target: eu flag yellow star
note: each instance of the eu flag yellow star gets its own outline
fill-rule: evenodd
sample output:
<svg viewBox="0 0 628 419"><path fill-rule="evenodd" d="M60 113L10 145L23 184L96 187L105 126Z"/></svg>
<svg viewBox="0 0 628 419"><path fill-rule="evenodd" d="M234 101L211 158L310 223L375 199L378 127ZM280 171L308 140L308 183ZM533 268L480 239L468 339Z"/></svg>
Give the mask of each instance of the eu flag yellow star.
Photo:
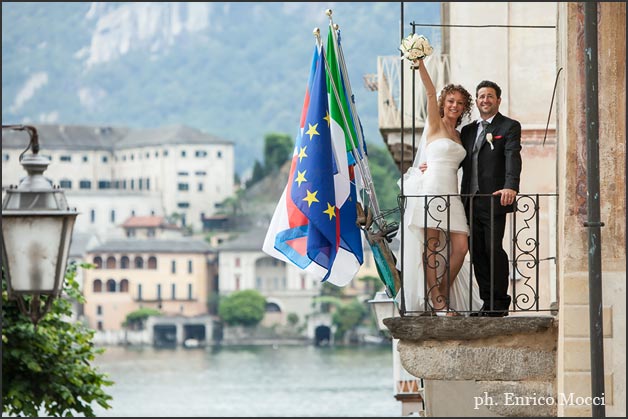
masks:
<svg viewBox="0 0 628 419"><path fill-rule="evenodd" d="M330 126L330 120L331 120L329 112L327 112L325 117L323 119L327 121L328 127Z"/></svg>
<svg viewBox="0 0 628 419"><path fill-rule="evenodd" d="M298 171L298 174L295 180L296 183L297 181L299 188L301 185L301 183L307 181L307 180L305 177L306 170L305 170L302 172Z"/></svg>
<svg viewBox="0 0 628 419"><path fill-rule="evenodd" d="M313 193L308 190L307 191L307 195L304 199L303 197L303 201L305 201L308 203L308 207L310 207L313 202L319 202L319 201L316 197L318 191L314 191Z"/></svg>
<svg viewBox="0 0 628 419"><path fill-rule="evenodd" d="M335 212L335 206L333 206L328 203L327 204L327 210L323 211L323 213L328 214L330 220L336 215Z"/></svg>
<svg viewBox="0 0 628 419"><path fill-rule="evenodd" d="M303 158L306 157L307 157L306 150L307 146L303 147L301 147L298 155L299 159L299 164Z"/></svg>
<svg viewBox="0 0 628 419"><path fill-rule="evenodd" d="M309 127L309 129L305 132L310 136L310 140L312 139L313 135L320 135L316 130L318 123L317 123L314 125L312 125L308 123Z"/></svg>

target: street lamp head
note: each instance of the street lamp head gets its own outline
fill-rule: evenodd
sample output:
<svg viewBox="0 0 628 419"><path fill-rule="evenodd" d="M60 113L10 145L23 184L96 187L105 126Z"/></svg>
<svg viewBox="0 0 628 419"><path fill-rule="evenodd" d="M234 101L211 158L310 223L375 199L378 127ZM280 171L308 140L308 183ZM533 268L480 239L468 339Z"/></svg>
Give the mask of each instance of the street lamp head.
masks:
<svg viewBox="0 0 628 419"><path fill-rule="evenodd" d="M36 128L30 126L3 126L3 128L29 132L31 141L28 148L33 152L20 158L20 162L28 174L17 187L11 186L6 190L2 205L2 265L7 284L8 297L17 300L21 311L36 324L49 309L53 299L61 293L71 238L77 211L69 208L63 190L54 186L42 175L51 161L37 154L39 147ZM30 308L26 305L25 297L30 297Z"/></svg>
<svg viewBox="0 0 628 419"><path fill-rule="evenodd" d="M384 325L383 320L390 317L398 317L399 315L396 305L393 299L389 297L385 291L380 291L375 294L374 298L367 302L370 303L376 317L379 329L379 330L384 331L389 329Z"/></svg>

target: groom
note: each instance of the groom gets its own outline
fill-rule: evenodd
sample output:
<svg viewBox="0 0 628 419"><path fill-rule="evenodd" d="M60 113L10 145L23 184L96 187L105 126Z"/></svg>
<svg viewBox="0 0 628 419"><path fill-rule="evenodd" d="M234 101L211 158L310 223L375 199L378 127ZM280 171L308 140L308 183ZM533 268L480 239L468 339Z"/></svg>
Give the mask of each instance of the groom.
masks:
<svg viewBox="0 0 628 419"><path fill-rule="evenodd" d="M521 123L498 113L501 100L501 88L494 82L485 80L479 83L476 89L476 104L480 114L480 119L465 126L461 131L461 140L468 154L462 162L463 174L461 188L465 209L471 228L470 245L475 275L484 304L480 312L471 315L498 317L507 316L512 297L508 296L509 266L508 257L502 245L506 221L506 213L514 211L513 204L519 188L522 163L520 152L521 148ZM494 196L470 196L478 194Z"/></svg>

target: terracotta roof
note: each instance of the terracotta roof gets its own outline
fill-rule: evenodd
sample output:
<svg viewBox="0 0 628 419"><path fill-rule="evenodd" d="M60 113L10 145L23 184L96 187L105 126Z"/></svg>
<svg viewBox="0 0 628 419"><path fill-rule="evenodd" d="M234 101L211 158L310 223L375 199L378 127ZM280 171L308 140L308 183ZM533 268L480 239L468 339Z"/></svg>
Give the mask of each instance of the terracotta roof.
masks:
<svg viewBox="0 0 628 419"><path fill-rule="evenodd" d="M122 225L122 227L127 228L143 228L158 227L174 229L178 228L176 225L168 224L163 216L132 216L127 219Z"/></svg>

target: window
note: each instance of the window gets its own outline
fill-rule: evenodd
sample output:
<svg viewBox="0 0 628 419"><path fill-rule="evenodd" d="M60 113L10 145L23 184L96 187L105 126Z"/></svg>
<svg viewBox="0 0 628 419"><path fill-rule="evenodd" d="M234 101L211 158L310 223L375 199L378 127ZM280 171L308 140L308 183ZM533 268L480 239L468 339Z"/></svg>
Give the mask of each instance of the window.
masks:
<svg viewBox="0 0 628 419"><path fill-rule="evenodd" d="M121 292L128 293L129 282L128 279L122 279L120 282L120 286L119 291Z"/></svg>
<svg viewBox="0 0 628 419"><path fill-rule="evenodd" d="M148 228L147 233L147 237L155 237L155 235L156 233L154 228Z"/></svg>
<svg viewBox="0 0 628 419"><path fill-rule="evenodd" d="M262 279L260 277L256 277L256 284L255 288L258 290L262 290Z"/></svg>
<svg viewBox="0 0 628 419"><path fill-rule="evenodd" d="M219 151L217 153L217 158L220 158L218 159L222 158L222 153L223 152Z"/></svg>
<svg viewBox="0 0 628 419"><path fill-rule="evenodd" d="M107 258L106 263L106 268L109 269L115 269L116 267L116 261L115 257L111 256Z"/></svg>
<svg viewBox="0 0 628 419"><path fill-rule="evenodd" d="M71 162L71 160L72 160L70 155L61 155L60 157L60 161L63 162Z"/></svg>
<svg viewBox="0 0 628 419"><path fill-rule="evenodd" d="M195 174L197 176L206 176L206 171L196 171Z"/></svg>
<svg viewBox="0 0 628 419"><path fill-rule="evenodd" d="M306 280L305 275L301 275L300 277L301 283L301 288L303 291L306 287Z"/></svg>
<svg viewBox="0 0 628 419"><path fill-rule="evenodd" d="M91 181L87 180L81 180L79 183L79 188L82 189L91 189Z"/></svg>
<svg viewBox="0 0 628 419"><path fill-rule="evenodd" d="M142 284L138 284L137 293L137 299L141 301L142 299Z"/></svg>
<svg viewBox="0 0 628 419"><path fill-rule="evenodd" d="M129 228L128 230L127 228L126 236L130 238L134 237L136 236L136 232L134 228Z"/></svg>
<svg viewBox="0 0 628 419"><path fill-rule="evenodd" d="M176 174L179 176L188 176L189 174L189 172L185 171L181 171Z"/></svg>
<svg viewBox="0 0 628 419"><path fill-rule="evenodd" d="M203 150L196 150L195 152L195 156L199 158L205 157L207 156L207 152Z"/></svg>
<svg viewBox="0 0 628 419"><path fill-rule="evenodd" d="M157 261L156 257L152 256L151 255L148 259L148 269L156 270L157 268Z"/></svg>
<svg viewBox="0 0 628 419"><path fill-rule="evenodd" d="M126 256L122 256L120 260L120 268L123 269L128 269L129 267L129 258L125 255Z"/></svg>
<svg viewBox="0 0 628 419"><path fill-rule="evenodd" d="M90 223L94 224L95 222L95 211L96 210L92 209L90 211Z"/></svg>
<svg viewBox="0 0 628 419"><path fill-rule="evenodd" d="M193 288L192 284L188 284L188 300L192 300L193 298Z"/></svg>
<svg viewBox="0 0 628 419"><path fill-rule="evenodd" d="M198 183L198 191L201 192L203 191L203 185L204 187L203 183Z"/></svg>
<svg viewBox="0 0 628 419"><path fill-rule="evenodd" d="M96 269L101 269L102 267L102 258L98 256L97 256L93 258L93 263L96 267Z"/></svg>
<svg viewBox="0 0 628 419"><path fill-rule="evenodd" d="M150 179L148 178L146 178L146 190L150 190Z"/></svg>
<svg viewBox="0 0 628 419"><path fill-rule="evenodd" d="M240 275L236 275L235 278L235 290L240 290L240 285L241 280Z"/></svg>
<svg viewBox="0 0 628 419"><path fill-rule="evenodd" d="M101 159L102 163L108 163L108 156L104 155L102 157L101 155Z"/></svg>
<svg viewBox="0 0 628 419"><path fill-rule="evenodd" d="M130 189L133 190L134 190L135 186L134 186L135 184L134 179L131 179L130 182Z"/></svg>
<svg viewBox="0 0 628 419"><path fill-rule="evenodd" d="M181 150L181 153L180 154L182 158L185 158L186 156L187 155L185 150Z"/></svg>
<svg viewBox="0 0 628 419"><path fill-rule="evenodd" d="M143 189L143 178L139 178L138 181L138 189L141 190Z"/></svg>
<svg viewBox="0 0 628 419"><path fill-rule="evenodd" d="M103 323L102 321L98 321L97 324L97 329L100 331L104 330L103 329Z"/></svg>
<svg viewBox="0 0 628 419"><path fill-rule="evenodd" d="M171 296L172 300L176 300L176 284L172 283L174 284L171 284Z"/></svg>
<svg viewBox="0 0 628 419"><path fill-rule="evenodd" d="M98 181L98 189L111 189L111 181L107 180L102 180Z"/></svg>
<svg viewBox="0 0 628 419"><path fill-rule="evenodd" d="M187 191L189 190L189 186L188 183L178 183L178 190L181 191Z"/></svg>
<svg viewBox="0 0 628 419"><path fill-rule="evenodd" d="M136 269L143 269L143 258L139 256L136 256L134 260L134 265Z"/></svg>
<svg viewBox="0 0 628 419"><path fill-rule="evenodd" d="M161 284L157 284L157 299L160 300L161 300Z"/></svg>
<svg viewBox="0 0 628 419"><path fill-rule="evenodd" d="M89 161L89 159L87 155L83 155L82 157L82 161L85 163Z"/></svg>
<svg viewBox="0 0 628 419"><path fill-rule="evenodd" d="M107 292L116 292L116 283L114 279L108 279L106 285Z"/></svg>
<svg viewBox="0 0 628 419"><path fill-rule="evenodd" d="M3 154L3 161L9 161L10 156L8 155L10 154L4 153Z"/></svg>
<svg viewBox="0 0 628 419"><path fill-rule="evenodd" d="M193 262L194 261L190 260L188 262L188 272L189 274L193 273Z"/></svg>
<svg viewBox="0 0 628 419"><path fill-rule="evenodd" d="M93 281L93 292L96 293L101 293L102 291L102 281L99 279L97 279Z"/></svg>
<svg viewBox="0 0 628 419"><path fill-rule="evenodd" d="M168 155L168 150L163 150L162 155L165 157L169 156Z"/></svg>
<svg viewBox="0 0 628 419"><path fill-rule="evenodd" d="M72 180L62 179L59 183L60 188L67 189L71 189L72 187Z"/></svg>
<svg viewBox="0 0 628 419"><path fill-rule="evenodd" d="M174 259L171 263L171 273L175 274L176 272L176 262Z"/></svg>
<svg viewBox="0 0 628 419"><path fill-rule="evenodd" d="M177 207L180 208L189 208L190 205L189 202L179 202L178 204L177 202Z"/></svg>
<svg viewBox="0 0 628 419"><path fill-rule="evenodd" d="M103 313L102 305L97 305L96 314L98 315L102 315Z"/></svg>
<svg viewBox="0 0 628 419"><path fill-rule="evenodd" d="M115 224L116 216L115 210L111 210L110 216L110 220L113 224L114 222Z"/></svg>
<svg viewBox="0 0 628 419"><path fill-rule="evenodd" d="M235 265L236 267L240 267L241 263L240 258L238 257L236 257L235 261Z"/></svg>

